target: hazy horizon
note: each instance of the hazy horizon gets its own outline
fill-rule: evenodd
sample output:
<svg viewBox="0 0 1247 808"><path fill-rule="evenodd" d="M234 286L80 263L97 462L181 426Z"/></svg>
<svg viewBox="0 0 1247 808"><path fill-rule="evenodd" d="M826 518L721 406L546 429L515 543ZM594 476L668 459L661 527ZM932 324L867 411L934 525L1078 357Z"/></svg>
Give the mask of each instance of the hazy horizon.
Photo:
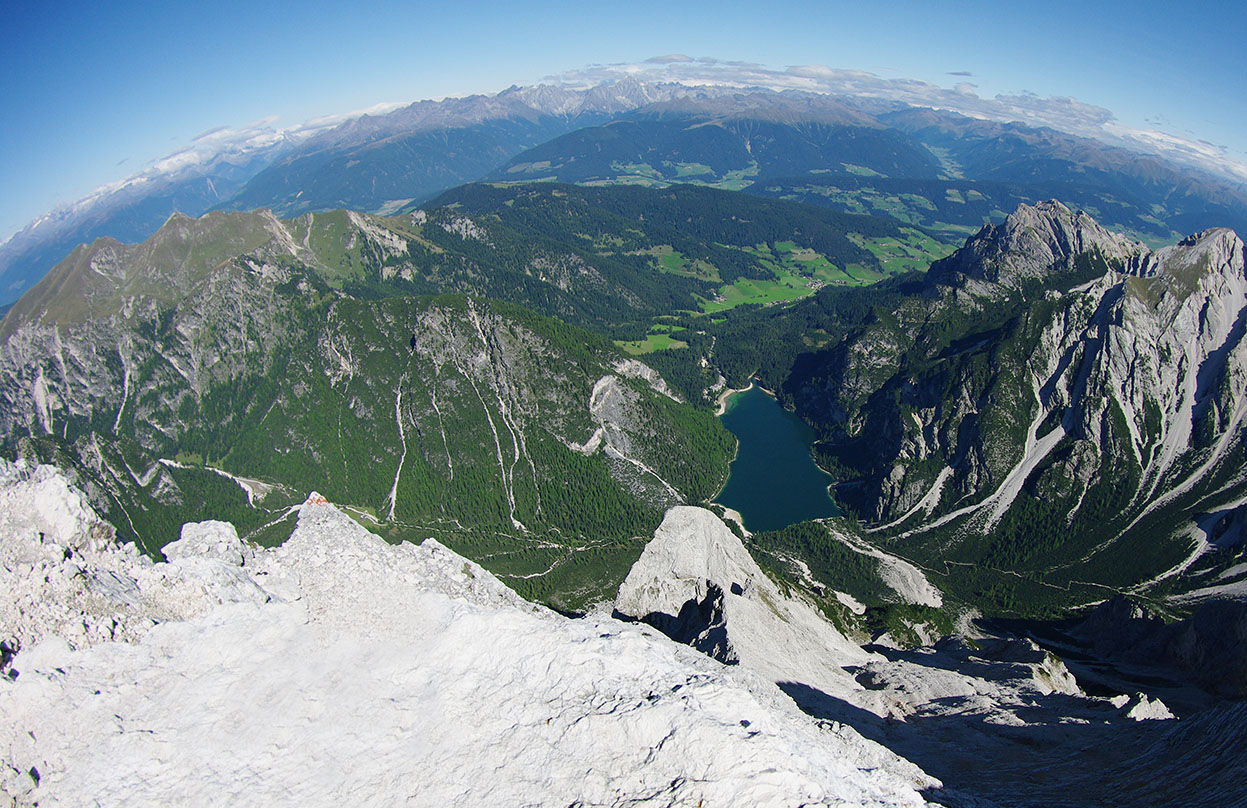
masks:
<svg viewBox="0 0 1247 808"><path fill-rule="evenodd" d="M812 89L836 89L836 75L858 75L914 94L915 104L932 95L1006 110L1080 134L1079 125L1166 145L1167 136L1218 161L1247 165L1247 99L1238 89L1247 59L1240 50L1210 48L1206 22L1197 14L1170 15L1160 4L1105 4L1092 9L1063 2L1036 9L975 2L937 8L912 2L875 10L846 3L781 2L768 4L765 18L745 4L680 5L645 2L625 9L591 2L574 14L550 1L526 6L522 15L490 2L467 2L452 9L423 7L344 9L328 4L273 3L260 7L222 0L208 17L192 9L131 2L106 7L78 2L52 13L32 4L10 12L1 62L0 106L7 124L0 132L0 240L42 215L80 200L95 190L150 170L162 160L251 132L272 133L367 110L384 111L418 100L499 91L513 84L612 79L644 69L678 75L740 72ZM1245 11L1218 9L1218 26L1233 31Z"/></svg>

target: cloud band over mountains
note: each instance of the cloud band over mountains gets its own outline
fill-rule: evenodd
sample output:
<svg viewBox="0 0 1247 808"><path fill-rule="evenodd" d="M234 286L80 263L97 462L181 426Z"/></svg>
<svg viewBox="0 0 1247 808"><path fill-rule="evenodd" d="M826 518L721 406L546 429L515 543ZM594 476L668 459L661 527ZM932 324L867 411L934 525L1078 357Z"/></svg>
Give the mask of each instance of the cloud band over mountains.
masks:
<svg viewBox="0 0 1247 808"><path fill-rule="evenodd" d="M674 54L652 57L644 62L596 65L549 77L549 81L575 86L584 86L631 77L643 81L711 84L852 95L948 110L971 117L1047 127L1145 153L1159 155L1239 183L1247 183L1247 162L1230 153L1226 147L1157 130L1131 128L1121 124L1110 110L1069 97L1042 97L1028 92L984 98L974 92L976 86L963 80L950 89L915 79L888 79L866 71L831 68L823 65L794 65L781 70L754 63ZM957 71L947 74L961 78L973 77L969 71Z"/></svg>
<svg viewBox="0 0 1247 808"><path fill-rule="evenodd" d="M969 117L1047 127L1147 154L1158 155L1247 187L1247 164L1223 146L1152 129L1136 129L1121 124L1110 110L1068 97L1042 97L1029 92L985 98L978 95L974 84L963 79L948 89L922 80L885 78L867 71L834 68L815 64L789 66L781 70L756 63L674 53L655 56L638 63L597 64L546 77L547 82L571 88L582 88L627 78L650 82L669 82L850 95L952 111ZM399 103L382 103L362 110L321 116L293 126L280 127L273 116L242 127L218 127L205 131L183 147L150 163L142 170L122 180L103 185L77 202L56 209L26 225L26 231L71 214L106 196L181 171L223 160L232 162L285 142L300 141L364 115L381 115L405 106ZM954 71L947 74L962 79L973 77L970 71ZM10 239L0 240L0 248Z"/></svg>

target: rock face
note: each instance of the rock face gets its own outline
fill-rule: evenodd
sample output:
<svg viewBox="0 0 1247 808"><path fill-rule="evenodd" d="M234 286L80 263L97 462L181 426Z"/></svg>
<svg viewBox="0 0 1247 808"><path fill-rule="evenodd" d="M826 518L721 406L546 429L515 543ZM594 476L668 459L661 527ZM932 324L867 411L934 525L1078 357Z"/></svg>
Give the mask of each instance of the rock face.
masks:
<svg viewBox="0 0 1247 808"><path fill-rule="evenodd" d="M81 492L71 486L63 474L48 466L31 467L0 460L0 589L5 594L0 600L0 639L11 652L28 648L53 634L73 648L83 648L106 641L137 641L158 622L187 619L203 614L224 603L264 603L270 598L241 568L242 547L234 536L236 555L223 558L183 552L187 540L172 545L170 564L154 564L131 544L115 543L113 527L102 521Z"/></svg>
<svg viewBox="0 0 1247 808"><path fill-rule="evenodd" d="M941 560L1043 575L1055 568L1066 570L1047 580L1063 587L1076 580L1148 589L1165 580L1189 589L1189 573L1226 569L1231 556L1211 553L1241 536L1232 521L1247 492L1241 473L1247 389L1247 283L1243 242L1230 230L1211 229L1154 252L1106 231L1085 215L1053 202L1021 207L1001 225L986 228L952 256L931 266L925 297L910 297L826 355L819 370L791 382L801 413L824 428L823 454L843 465L839 496L879 528L908 541L908 552L931 564Z"/></svg>
<svg viewBox="0 0 1247 808"><path fill-rule="evenodd" d="M263 475L300 487L289 471L262 467L245 447L260 444L319 463L333 450L342 466L353 464L338 442L352 443L352 427L364 424L374 454L384 454L396 475L412 432L438 486L450 486L456 461L462 474L478 463L456 444L459 433L484 430L496 436L497 450L481 457L488 465L471 473L499 473L510 528L515 503L541 496L515 487L539 487L535 445L547 437L569 447L589 444L596 428L611 429L607 465L622 485L647 502L668 506L691 494L669 480L668 448L655 446L653 435L680 434L641 410L657 392L632 362L613 356L570 356L528 313L502 312L487 303L362 303L324 286L407 259L413 234L388 220L341 212L283 222L264 211L250 214L211 214L197 221L176 216L148 241L135 246L102 241L76 251L6 317L0 335L0 444L11 448L19 437L54 436L75 446L72 450L118 490L130 475L98 467L119 464L110 448L119 441L136 444L147 454L138 475L146 488L153 474L175 493L170 473L151 464L182 451L214 455L240 473ZM475 266L466 268L464 284L444 278L424 291L491 292ZM616 392L607 424L590 408L594 385L610 385ZM331 407L341 410L331 435L317 419L294 414ZM360 488L369 475L358 472L350 485L356 503L386 497ZM281 435L247 435L267 412ZM316 486L333 495L348 487L324 473ZM236 399L220 410L211 401L226 390ZM574 290L572 297L603 293L596 288ZM431 220L411 228L441 229Z"/></svg>
<svg viewBox="0 0 1247 808"><path fill-rule="evenodd" d="M1073 212L1059 202L1049 201L1030 206L1022 205L1000 225L988 225L953 255L933 265L927 280L940 284L961 286L974 294L997 297L1022 287L1026 281L1042 281L1050 273L1071 270L1078 256L1094 253L1126 272L1137 272L1147 252L1143 245L1106 230L1083 211Z"/></svg>
<svg viewBox="0 0 1247 808"><path fill-rule="evenodd" d="M645 628L603 618L571 620L525 602L483 569L430 540L421 545L388 546L318 497L301 506L296 532L281 548L238 559L231 535L219 525L188 527L168 563L152 563L95 537L96 549L84 547L96 519L57 471L5 466L0 482L6 574L26 575L48 601L65 598L60 569L79 564L79 581L107 573L137 591L129 603L102 603L89 582L79 584L96 609L77 612L92 621L111 613L125 627L133 614L150 615L150 581L194 578L214 606L198 610L204 599L188 598L193 617L167 613L116 643L107 636L75 637L76 649L57 636L70 621L31 614L17 653L0 676L0 804L378 804L807 805L918 806L924 802L915 790L935 781L841 725L815 721L797 712L777 689L740 668L726 668ZM234 579L204 574L210 564L233 569L263 598L233 599ZM14 596L5 579L6 609Z"/></svg>
<svg viewBox="0 0 1247 808"><path fill-rule="evenodd" d="M615 604L616 613L654 625L667 635L726 663L737 664L779 684L800 704L816 709L830 700L850 704L884 718L934 712L950 716L970 710L979 714L986 709L1013 722L1026 723L1014 713L1027 707L1035 697L1051 695L1082 696L1082 692L1062 661L1027 640L982 637L972 645L949 637L932 648L910 653L886 649L864 650L843 635L806 600L781 591L759 568L739 539L711 511L685 506L671 509L620 588Z"/></svg>
<svg viewBox="0 0 1247 808"><path fill-rule="evenodd" d="M236 530L231 523L212 520L198 523L188 523L183 526L178 540L163 547L162 552L166 560L172 562L185 559L200 558L213 559L234 566L242 566L253 553L239 538Z"/></svg>
<svg viewBox="0 0 1247 808"><path fill-rule="evenodd" d="M1118 596L1100 606L1072 631L1073 635L1087 642L1097 656L1122 663L1146 666L1166 670L1178 679L1192 683L1221 698L1241 700L1247 698L1247 603L1240 600L1214 600L1200 606L1190 618L1167 624L1128 599Z"/></svg>
<svg viewBox="0 0 1247 808"><path fill-rule="evenodd" d="M0 804L371 804L816 805L922 805L921 788L948 805L1103 805L1127 793L1156 805L1190 805L1193 788L1218 806L1241 799L1242 709L1217 709L1180 722L1147 693L1100 700L1082 696L1060 662L1025 639L948 639L927 650L857 649L798 598L787 597L761 574L738 539L708 511L674 508L631 573L617 605L647 615L666 614L696 642L716 632L704 655L672 643L647 627L598 616L571 620L523 600L489 573L433 541L391 547L315 494L298 509L298 528L282 547L248 550L224 523L188 525L163 564L118 547L80 494L52 468L3 464L0 474L6 649L0 674ZM738 664L715 662L726 648Z"/></svg>
<svg viewBox="0 0 1247 808"><path fill-rule="evenodd" d="M222 517L219 504L243 490L252 518L233 517L246 537L312 490L375 514L401 534L413 524L451 529L482 528L516 537L541 532L566 545L579 536L622 539L651 530L669 505L708 497L726 475L732 438L710 415L677 403L655 372L622 355L611 342L524 309L474 296L510 297L576 322L578 304L630 311L635 296L624 281L580 276L565 290L529 276L534 257L513 233L497 237L507 261L493 257L488 223L443 210L392 219L340 211L281 221L267 211L172 218L145 243L130 246L104 239L74 252L7 314L0 326L0 451L74 468L83 487L119 531L154 556L183 522ZM454 291L475 297L419 296ZM366 279L373 291L352 295Z"/></svg>
<svg viewBox="0 0 1247 808"><path fill-rule="evenodd" d="M840 696L860 689L842 667L869 659L862 649L839 633L811 604L785 596L757 565L737 537L709 510L685 506L671 509L620 588L614 607L617 613L649 623L680 642L685 642L724 662L739 663L776 682L796 680Z"/></svg>

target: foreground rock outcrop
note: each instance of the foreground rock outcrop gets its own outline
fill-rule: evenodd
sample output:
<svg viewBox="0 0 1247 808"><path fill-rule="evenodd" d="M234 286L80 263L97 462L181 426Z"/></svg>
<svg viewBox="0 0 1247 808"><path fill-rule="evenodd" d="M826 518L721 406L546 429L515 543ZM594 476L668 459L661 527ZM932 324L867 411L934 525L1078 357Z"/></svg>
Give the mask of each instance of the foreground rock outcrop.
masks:
<svg viewBox="0 0 1247 808"><path fill-rule="evenodd" d="M1062 661L1027 640L981 637L972 645L951 639L919 652L908 653L885 648L863 649L831 624L813 604L793 592L784 592L762 572L743 544L716 515L705 509L685 506L671 509L620 588L615 604L616 614L645 622L723 662L740 665L778 684L801 705L834 703L866 711L878 717L902 717L936 711L943 715L981 714L986 710L1004 722L1026 724L1017 714L1031 711L1034 698L1053 694L1082 696L1081 691Z"/></svg>
<svg viewBox="0 0 1247 808"><path fill-rule="evenodd" d="M1086 695L1062 660L1030 638L966 624L970 636L949 636L928 647L906 650L881 644L856 647L795 590L782 591L757 568L744 544L713 513L696 507L672 508L619 590L616 611L646 622L709 655L774 682L811 717L844 724L918 765L944 785L926 794L948 806L1094 806L1113 805L1218 806L1247 804L1247 794L1237 773L1247 726L1243 705L1216 704L1178 720L1156 693L1141 692L1155 684L1146 678L1098 682L1098 691L1117 692L1111 697Z"/></svg>
<svg viewBox="0 0 1247 808"><path fill-rule="evenodd" d="M221 521L187 525L158 564L121 545L59 470L0 462L0 577L4 656L0 664L0 806L107 804L410 805L919 805L929 796L948 806L1234 805L1244 803L1239 763L1247 729L1243 705L1220 705L1179 719L1153 694L1139 692L1103 699L1084 695L1060 659L1028 640L1004 635L947 638L929 648L856 647L795 590L784 592L762 574L739 539L708 510L673 508L622 586L616 609L644 619L705 653L675 644L651 628L598 615L572 620L525 601L477 565L434 542L389 546L315 494L298 509L298 528L283 546L269 550L252 549Z"/></svg>
<svg viewBox="0 0 1247 808"><path fill-rule="evenodd" d="M277 550L248 553L219 524L187 529L165 563L152 563L112 544L87 505L56 471L5 465L3 470L5 583L24 577L64 609L49 618L29 600L5 596L6 614L20 614L11 644L19 647L0 678L0 804L515 805L920 805L919 789L936 781L843 725L802 716L775 687L744 670L720 665L651 631L603 617L570 620L521 600L486 571L437 544L388 546L318 497L303 505L293 537Z"/></svg>
<svg viewBox="0 0 1247 808"><path fill-rule="evenodd" d="M761 570L740 541L715 514L702 508L685 506L671 509L622 585L615 603L616 613L651 624L678 641L685 642L724 662L739 663L776 682L796 679L841 697L860 689L843 667L847 665L864 664L872 657L834 628L810 603L786 596Z"/></svg>
<svg viewBox="0 0 1247 808"><path fill-rule="evenodd" d="M187 526L184 540L168 545L168 564L154 564L132 545L116 543L112 526L100 519L84 495L51 466L29 468L0 461L0 639L11 652L32 646L47 636L55 636L77 649L108 641L136 641L158 622L187 619L203 614L224 603L265 603L270 597L242 570L243 557L250 554L227 523L204 523L208 527Z"/></svg>

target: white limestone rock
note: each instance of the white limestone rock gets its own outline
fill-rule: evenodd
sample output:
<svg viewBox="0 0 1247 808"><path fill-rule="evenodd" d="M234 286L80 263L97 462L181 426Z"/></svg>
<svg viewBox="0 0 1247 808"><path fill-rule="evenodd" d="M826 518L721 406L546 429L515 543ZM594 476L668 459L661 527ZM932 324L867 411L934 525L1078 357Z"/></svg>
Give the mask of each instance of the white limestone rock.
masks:
<svg viewBox="0 0 1247 808"><path fill-rule="evenodd" d="M113 529L100 519L83 496L58 469L0 461L0 609L0 639L11 651L35 644L50 634L58 634L78 647L118 636L136 636L151 626L150 619L118 620L122 602L136 589L130 571L141 569L145 561L133 547L113 544Z"/></svg>
<svg viewBox="0 0 1247 808"><path fill-rule="evenodd" d="M974 294L989 297L1003 297L1008 289L1020 287L1027 279L1040 278L1055 271L1069 269L1076 255L1094 251L1106 259L1127 268L1138 268L1147 254L1146 246L1105 229L1083 211L1074 212L1055 199L1030 205L1022 204L1000 224L988 225L968 240L965 247L932 267L932 279L942 282L960 282Z"/></svg>
<svg viewBox="0 0 1247 808"><path fill-rule="evenodd" d="M259 552L244 567L180 549L169 564L146 564L138 557L106 569L116 610L147 608L152 597L154 569L170 580L206 565L279 590L282 596L222 603L186 619L167 618L137 642L105 642L79 649L52 635L23 649L12 661L11 676L0 678L0 805L140 804L379 805L805 805L922 806L917 789L939 784L846 727L803 716L773 685L740 668L726 668L645 628L602 617L571 620L523 601L486 571L437 544L390 546L317 497L301 507L296 532L282 548Z"/></svg>
<svg viewBox="0 0 1247 808"><path fill-rule="evenodd" d="M1157 720L1170 720L1176 717L1159 698L1151 699L1144 693L1139 692L1132 697L1123 708L1123 713L1129 718L1136 721Z"/></svg>
<svg viewBox="0 0 1247 808"><path fill-rule="evenodd" d="M799 682L830 695L846 697L861 689L842 667L866 662L871 656L841 634L809 602L785 596L755 563L741 542L714 513L702 508L683 506L670 509L620 588L614 608L621 614L651 623L672 636L708 652L724 661L736 662L775 682Z"/></svg>
<svg viewBox="0 0 1247 808"><path fill-rule="evenodd" d="M200 615L223 603L263 603L270 598L231 558L234 552L241 561L243 548L231 526L208 529L216 537L231 535L234 544L225 561L194 551L196 530L189 531L192 538L171 544L174 561L155 565L132 545L116 543L113 528L102 521L84 497L59 470L49 466L32 466L0 460L0 591L0 641L13 650L32 646L53 635L77 649L111 640L138 640L157 622ZM218 546L216 538L200 546Z"/></svg>
<svg viewBox="0 0 1247 808"><path fill-rule="evenodd" d="M734 663L774 682L810 714L833 720L854 720L859 727L886 720L936 719L946 741L958 745L958 754L988 754L999 739L984 733L984 725L1044 734L1053 723L1103 720L1104 702L1086 698L1064 663L1029 639L982 636L973 641L953 636L916 650L859 647L848 641L805 600L784 595L758 568L739 539L711 513L696 507L672 508L620 588L615 610L646 622L724 662Z"/></svg>
<svg viewBox="0 0 1247 808"><path fill-rule="evenodd" d="M960 638L946 638L933 646L909 651L897 651L888 657L876 656L865 664L853 669L857 682L877 694L881 713L889 717L975 715L996 723L1024 725L1026 714L1038 723L1051 720L1052 714L1044 710L1043 718L1036 715L1037 698L1044 696L1083 696L1082 692L1073 676L1060 659L1046 652L1030 640L983 638L972 644ZM1068 704L1057 701L1067 710Z"/></svg>
<svg viewBox="0 0 1247 808"><path fill-rule="evenodd" d="M197 523L186 523L182 527L179 539L162 548L162 553L169 562L189 558L209 558L236 566L242 566L251 554L250 549L239 539L235 526L226 522L211 520Z"/></svg>

